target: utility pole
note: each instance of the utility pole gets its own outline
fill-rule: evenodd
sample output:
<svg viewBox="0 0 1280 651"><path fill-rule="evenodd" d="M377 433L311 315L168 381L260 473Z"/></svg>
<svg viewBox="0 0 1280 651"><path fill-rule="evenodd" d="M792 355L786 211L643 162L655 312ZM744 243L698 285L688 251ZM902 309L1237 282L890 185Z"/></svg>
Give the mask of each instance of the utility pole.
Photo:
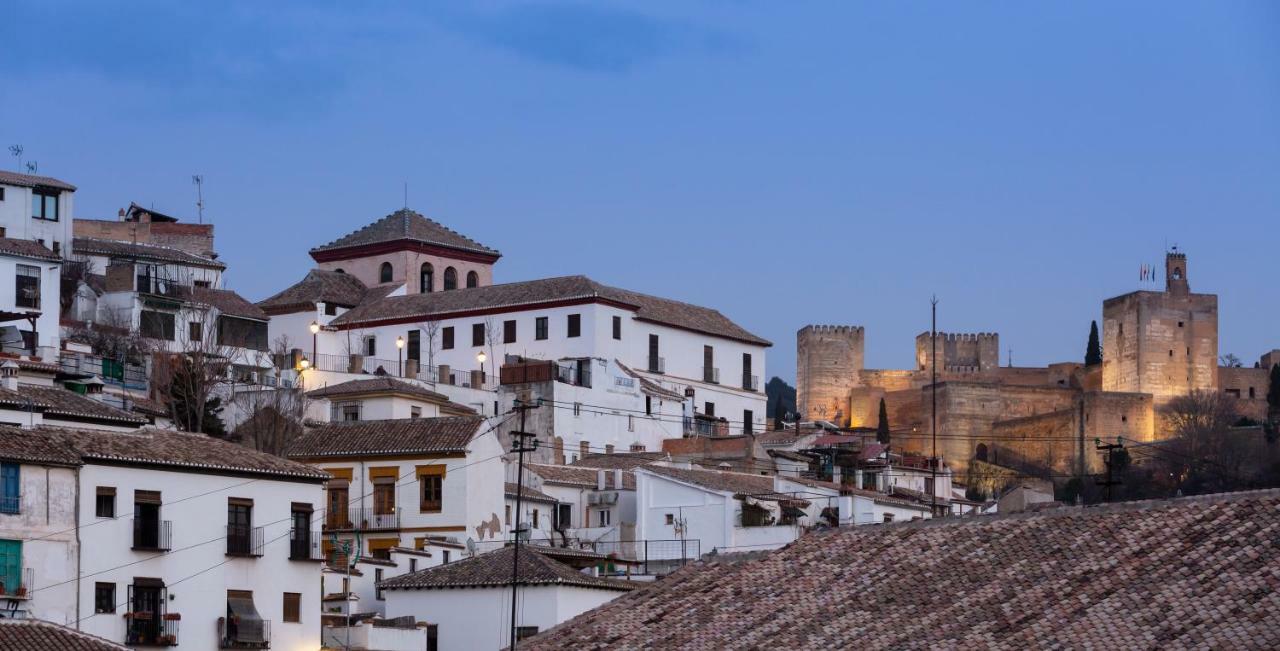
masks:
<svg viewBox="0 0 1280 651"><path fill-rule="evenodd" d="M1105 480L1101 479L1097 480L1097 484L1104 487L1105 495L1104 500L1109 503L1112 498L1112 486L1124 483L1113 479L1113 452L1116 450L1123 450L1124 446L1120 443L1110 444L1106 444L1102 443L1101 439L1095 439L1095 446L1098 451L1105 451L1106 455L1105 463L1106 467L1106 473Z"/></svg>
<svg viewBox="0 0 1280 651"><path fill-rule="evenodd" d="M513 408L520 412L520 429L512 433L514 445L511 451L518 455L517 487L515 513L512 580L510 624L510 649L516 649L517 616L518 562L521 535L523 531L521 523L524 454L537 449L536 434L525 431L527 411L541 407L541 400L533 404L527 404L518 398ZM527 439L533 439L531 446L526 447Z"/></svg>
<svg viewBox="0 0 1280 651"><path fill-rule="evenodd" d="M937 357L936 338L937 334L936 325L936 308L938 300L935 294L931 299L931 361L932 373L931 383L932 457L931 470L932 476L931 517L937 517L937 467L939 462L937 450Z"/></svg>

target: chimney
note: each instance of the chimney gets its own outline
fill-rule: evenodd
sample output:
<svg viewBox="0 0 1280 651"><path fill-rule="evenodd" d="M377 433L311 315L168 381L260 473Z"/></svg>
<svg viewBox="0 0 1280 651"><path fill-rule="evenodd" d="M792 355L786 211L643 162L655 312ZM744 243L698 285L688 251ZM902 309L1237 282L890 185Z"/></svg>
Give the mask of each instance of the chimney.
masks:
<svg viewBox="0 0 1280 651"><path fill-rule="evenodd" d="M606 469L599 469L597 473L597 490L602 491L606 489Z"/></svg>
<svg viewBox="0 0 1280 651"><path fill-rule="evenodd" d="M9 391L17 391L19 366L12 360L8 360L0 365L0 387Z"/></svg>

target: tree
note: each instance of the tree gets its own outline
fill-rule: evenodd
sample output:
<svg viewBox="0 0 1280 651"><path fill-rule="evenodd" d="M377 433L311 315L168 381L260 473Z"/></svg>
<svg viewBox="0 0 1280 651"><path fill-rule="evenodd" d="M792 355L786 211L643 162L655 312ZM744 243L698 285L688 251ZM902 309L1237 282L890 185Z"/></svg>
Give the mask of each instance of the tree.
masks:
<svg viewBox="0 0 1280 651"><path fill-rule="evenodd" d="M224 436L226 432L221 416L224 388L231 383L229 372L232 363L238 356L237 348L243 348L249 341L230 341L233 333L219 333L217 315L213 309L196 307L183 310L180 321L190 324L188 328L175 328L176 352L162 352L153 356L152 383L164 402L169 405L174 423L180 430Z"/></svg>
<svg viewBox="0 0 1280 651"><path fill-rule="evenodd" d="M1242 361L1234 354L1226 354L1219 357L1219 365L1224 367L1233 368L1242 368Z"/></svg>
<svg viewBox="0 0 1280 651"><path fill-rule="evenodd" d="M798 413L796 406L796 389L777 376L773 376L765 385L765 391L767 398L767 408L769 412L774 414L783 413Z"/></svg>
<svg viewBox="0 0 1280 651"><path fill-rule="evenodd" d="M1268 414L1268 419L1274 423L1280 422L1280 364L1272 366L1269 377L1269 387L1267 392Z"/></svg>
<svg viewBox="0 0 1280 651"><path fill-rule="evenodd" d="M782 425L786 418L787 412L780 400L774 403L774 417L775 429L782 430Z"/></svg>
<svg viewBox="0 0 1280 651"><path fill-rule="evenodd" d="M1096 320L1092 320L1088 340L1085 361L1085 366L1092 366L1103 363L1102 352Z"/></svg>
<svg viewBox="0 0 1280 651"><path fill-rule="evenodd" d="M877 431L876 437L878 442L882 444L888 444L890 441L890 431L889 422L885 399L881 398L879 404L879 409Z"/></svg>
<svg viewBox="0 0 1280 651"><path fill-rule="evenodd" d="M292 387L285 386L285 382L279 382L273 387L262 387L237 393L232 398L234 405L249 415L233 429L230 438L244 446L277 455L283 455L288 446L302 431L308 405L304 387L299 384ZM293 347L287 335L282 335L273 341L272 350L277 359L287 360Z"/></svg>

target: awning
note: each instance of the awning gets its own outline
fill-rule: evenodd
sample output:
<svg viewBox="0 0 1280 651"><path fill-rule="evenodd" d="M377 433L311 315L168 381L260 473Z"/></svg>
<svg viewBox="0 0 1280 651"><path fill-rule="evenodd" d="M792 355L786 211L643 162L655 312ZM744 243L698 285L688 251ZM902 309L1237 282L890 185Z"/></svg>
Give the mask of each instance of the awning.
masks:
<svg viewBox="0 0 1280 651"><path fill-rule="evenodd" d="M782 508L783 515L786 516L798 518L807 516L807 514L804 510L792 505L784 505Z"/></svg>
<svg viewBox="0 0 1280 651"><path fill-rule="evenodd" d="M251 597L245 597L229 596L227 601L229 614L230 615L227 626L227 636L229 640L242 643L266 643L264 622L255 607Z"/></svg>

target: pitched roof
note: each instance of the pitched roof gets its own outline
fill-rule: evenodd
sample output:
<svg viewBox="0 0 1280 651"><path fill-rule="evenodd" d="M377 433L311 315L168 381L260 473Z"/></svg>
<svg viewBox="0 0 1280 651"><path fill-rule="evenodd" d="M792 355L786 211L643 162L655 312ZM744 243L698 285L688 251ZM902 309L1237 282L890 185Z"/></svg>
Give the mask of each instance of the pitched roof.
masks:
<svg viewBox="0 0 1280 651"><path fill-rule="evenodd" d="M311 269L302 280L257 304L269 314L287 313L292 310L303 309L312 310L317 303L329 303L350 308L363 302L370 289L365 284L353 275L335 271ZM376 296L380 299L386 293Z"/></svg>
<svg viewBox="0 0 1280 651"><path fill-rule="evenodd" d="M77 463L101 462L114 464L187 468L239 474L264 475L282 479L297 479L315 481L329 479L328 473L310 466L239 446L204 435L148 427L127 433L96 430L50 427L23 429L0 425L0 451L15 450L31 455L42 454L64 460L73 454Z"/></svg>
<svg viewBox="0 0 1280 651"><path fill-rule="evenodd" d="M331 325L353 327L359 324L389 320L405 320L429 317L442 318L451 314L503 308L517 309L548 302L573 301L609 301L634 308L638 319L769 347L770 342L745 330L716 310L669 299L660 298L607 286L586 277L578 275L492 285L446 291L392 296L363 304L331 321Z"/></svg>
<svg viewBox="0 0 1280 651"><path fill-rule="evenodd" d="M197 287L193 287L192 296L196 301L213 307L223 314L231 316L262 321L269 321L269 316L259 306L255 305L232 290Z"/></svg>
<svg viewBox="0 0 1280 651"><path fill-rule="evenodd" d="M526 468L538 476L547 484L594 488L598 486L598 479L601 469L588 467L577 467L571 466L527 463ZM624 470L622 480L622 490L635 490L635 480L634 473ZM605 485L607 490L618 490L614 483L613 470L605 470Z"/></svg>
<svg viewBox="0 0 1280 651"><path fill-rule="evenodd" d="M47 187L70 191L75 191L76 187L68 183L51 177L32 175L0 170L0 184L22 187Z"/></svg>
<svg viewBox="0 0 1280 651"><path fill-rule="evenodd" d="M20 383L15 393L0 388L0 403L25 407L27 398L46 416L62 417L72 419L84 419L128 426L140 426L148 421L144 418L118 409L98 400L84 396L59 386L48 386Z"/></svg>
<svg viewBox="0 0 1280 651"><path fill-rule="evenodd" d="M0 237L0 254L50 261L61 261L61 256L55 253L44 245L36 241L5 237Z"/></svg>
<svg viewBox="0 0 1280 651"><path fill-rule="evenodd" d="M583 455L569 466L588 468L619 469L629 470L639 466L649 465L657 462L670 460L670 456L664 452L630 452L596 453Z"/></svg>
<svg viewBox="0 0 1280 651"><path fill-rule="evenodd" d="M1273 589L1280 567L1280 549L1272 535L1280 526L1280 490L1268 490L993 516L953 518L874 526L857 526L806 535L785 548L737 562L737 554L694 563L641 590L565 622L524 643L527 649L596 648L987 648L1275 648L1280 646L1280 592Z"/></svg>
<svg viewBox="0 0 1280 651"><path fill-rule="evenodd" d="M373 378L352 380L308 391L306 395L311 398L330 398L363 395L377 393L396 393L410 395L437 402L447 402L449 397L421 386L392 377L375 377Z"/></svg>
<svg viewBox="0 0 1280 651"><path fill-rule="evenodd" d="M775 494L774 477L727 471L686 469L664 466L646 466L638 469L638 471L651 473L717 491L723 491L760 498Z"/></svg>
<svg viewBox="0 0 1280 651"><path fill-rule="evenodd" d="M0 619L0 647L9 651L128 651L128 647L74 629L38 619Z"/></svg>
<svg viewBox="0 0 1280 651"><path fill-rule="evenodd" d="M397 211L341 238L312 249L313 253L365 245L399 241L413 241L494 256L500 255L498 251L487 247L450 229L416 212L406 208Z"/></svg>
<svg viewBox="0 0 1280 651"><path fill-rule="evenodd" d="M384 589L427 589L509 587L516 547L511 546L458 561L391 578L378 584ZM532 549L526 544L519 548L517 585L562 585L620 591L628 591L635 588L635 584L629 582L597 577L582 573Z"/></svg>
<svg viewBox="0 0 1280 651"><path fill-rule="evenodd" d="M74 237L71 251L76 255L98 255L113 258L129 258L219 269L225 269L225 264L210 258L195 255L177 248L153 244L134 243L125 241L80 237Z"/></svg>
<svg viewBox="0 0 1280 651"><path fill-rule="evenodd" d="M559 502L557 499L537 489L527 486L520 486L511 482L505 482L504 489L506 497L514 499L518 492L521 500L535 501L554 504Z"/></svg>
<svg viewBox="0 0 1280 651"><path fill-rule="evenodd" d="M287 453L289 458L305 458L339 456L424 453L428 454L465 452L467 445L476 434L484 419L478 416L380 420L326 423L309 429L291 443Z"/></svg>

